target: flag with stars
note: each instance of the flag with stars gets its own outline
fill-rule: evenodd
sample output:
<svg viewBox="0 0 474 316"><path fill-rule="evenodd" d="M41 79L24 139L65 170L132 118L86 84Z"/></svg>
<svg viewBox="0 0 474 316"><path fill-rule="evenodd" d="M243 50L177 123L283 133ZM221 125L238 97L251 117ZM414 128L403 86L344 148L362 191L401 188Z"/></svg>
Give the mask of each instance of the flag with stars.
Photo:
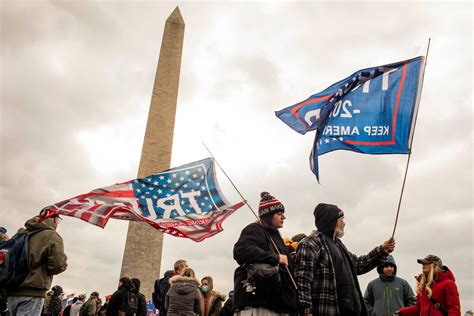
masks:
<svg viewBox="0 0 474 316"><path fill-rule="evenodd" d="M318 156L336 150L346 150L369 154L409 154L413 127L416 117L421 85L421 76L424 65L424 57L420 56L416 58L386 65L359 70L350 76L332 85L323 91L313 95L301 102L276 112L276 116L301 135L309 131L316 130L315 138L310 157L310 167L319 182Z"/></svg>
<svg viewBox="0 0 474 316"><path fill-rule="evenodd" d="M41 215L43 218L58 214L75 217L104 228L110 218L145 222L156 229L174 236L188 238L198 242L214 235L222 231L222 222L236 210L244 205L244 201L231 205L220 192L215 176L214 159L209 158L191 163L142 178L129 181L98 189L55 204L44 208Z"/></svg>

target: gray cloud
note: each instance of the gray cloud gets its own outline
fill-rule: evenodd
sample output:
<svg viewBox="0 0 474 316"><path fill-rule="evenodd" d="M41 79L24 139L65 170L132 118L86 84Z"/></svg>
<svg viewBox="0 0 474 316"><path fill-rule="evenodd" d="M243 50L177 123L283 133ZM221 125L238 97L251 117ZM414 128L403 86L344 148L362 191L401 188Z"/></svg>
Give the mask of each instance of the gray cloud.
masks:
<svg viewBox="0 0 474 316"><path fill-rule="evenodd" d="M333 152L320 157L321 186L309 171L308 160L313 135L300 136L279 121L272 112L302 100L361 68L388 63L424 54L428 37L432 39L411 163L396 235L399 275L414 285L413 276L421 271L416 259L430 253L438 254L455 273L465 310L474 308L473 274L472 135L472 4L467 2L445 3L379 3L369 2L315 3L304 2L275 4L239 3L185 3L180 8L186 23L186 29L172 164L176 165L208 156L200 143L205 141L251 204L257 207L261 190L268 190L285 204L288 216L282 235L291 236L299 232L309 232L314 228L312 210L319 201L339 204L346 212L347 233L343 240L352 252L362 255L391 235L407 156L371 156L345 152ZM172 3L134 2L37 2L3 1L1 13L1 183L1 224L13 232L44 206L96 188L135 178L165 19L176 6ZM116 288L128 223L112 220L104 230L72 218L65 218L60 228L69 258L69 270L54 279L69 291L110 293ZM232 257L232 248L242 228L255 219L247 209L243 208L224 222L224 232L199 244L165 236L162 272L178 258L186 258L200 276L210 274L215 278L216 288L225 292L231 289L236 264ZM223 175L218 173L222 189L231 202L240 199ZM362 289L377 273L371 272L360 277Z"/></svg>

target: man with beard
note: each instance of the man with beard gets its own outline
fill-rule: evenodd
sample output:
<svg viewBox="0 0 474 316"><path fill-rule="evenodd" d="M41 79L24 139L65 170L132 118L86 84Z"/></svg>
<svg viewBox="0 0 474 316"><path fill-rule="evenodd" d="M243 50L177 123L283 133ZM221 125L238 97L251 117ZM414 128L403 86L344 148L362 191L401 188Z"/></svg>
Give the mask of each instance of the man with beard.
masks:
<svg viewBox="0 0 474 316"><path fill-rule="evenodd" d="M374 268L394 250L395 242L391 239L376 247L365 256L357 256L349 252L340 239L344 234L344 212L334 205L319 203L314 210L315 222L317 229L299 243L297 250L295 275L298 288L298 300L300 312L305 315L316 315L335 316L339 315L350 316L364 316L368 315L362 294L358 282L357 275L366 273Z"/></svg>

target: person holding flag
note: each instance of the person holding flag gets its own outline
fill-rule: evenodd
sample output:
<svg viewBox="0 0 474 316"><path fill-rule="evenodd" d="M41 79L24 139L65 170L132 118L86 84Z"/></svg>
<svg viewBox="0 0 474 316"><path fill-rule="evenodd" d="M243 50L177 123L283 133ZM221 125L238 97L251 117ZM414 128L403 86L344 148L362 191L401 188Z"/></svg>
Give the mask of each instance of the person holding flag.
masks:
<svg viewBox="0 0 474 316"><path fill-rule="evenodd" d="M344 212L335 205L321 203L316 206L314 213L316 230L300 242L297 248L295 277L298 288L298 296L299 312L304 315L347 316L367 316L368 314L358 282L357 275L366 273L373 269L395 249L395 241L391 239L376 247L365 256L357 256L348 251L340 239L344 236Z"/></svg>
<svg viewBox="0 0 474 316"><path fill-rule="evenodd" d="M25 229L21 228L17 233L17 235L24 233L28 234L28 269L29 269L27 277L19 284L13 287L7 288L7 293L8 309L11 315L19 315L40 316L46 296L46 290L51 287L53 276L57 275L65 271L67 267L67 257L64 251L64 246L62 237L58 234L57 229L61 220L58 214L51 214L46 218L41 219L37 215L25 222ZM24 273L26 271L14 271L18 274ZM14 235L12 239L17 238Z"/></svg>

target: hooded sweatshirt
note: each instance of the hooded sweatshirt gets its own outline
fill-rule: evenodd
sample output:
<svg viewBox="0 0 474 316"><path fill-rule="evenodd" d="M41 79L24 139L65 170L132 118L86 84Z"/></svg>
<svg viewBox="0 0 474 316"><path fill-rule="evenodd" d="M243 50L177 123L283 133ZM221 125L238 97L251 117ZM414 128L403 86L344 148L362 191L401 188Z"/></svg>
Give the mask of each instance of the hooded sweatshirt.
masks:
<svg viewBox="0 0 474 316"><path fill-rule="evenodd" d="M396 276L397 268L394 258L392 256L388 256L385 262L383 262L376 268L379 274L379 278L372 280L368 285L364 297L367 307L370 316L382 316L386 315L390 316L401 308L414 305L416 301L413 291L407 281ZM383 273L383 270L386 265L394 265L394 273L390 278Z"/></svg>
<svg viewBox="0 0 474 316"><path fill-rule="evenodd" d="M200 313L201 309L201 297L199 287L199 282L193 278L182 276L175 276L170 279L171 286L166 295L165 304L165 308L167 311L167 316L179 315L184 316L193 316Z"/></svg>
<svg viewBox="0 0 474 316"><path fill-rule="evenodd" d="M55 219L51 218L46 219L42 222L38 222L38 215L25 222L25 227L28 232L36 232L28 238L28 245L29 249L28 256L28 261L30 272L27 277L19 287L12 289L8 291L8 296L46 297L46 292L51 286L53 276L61 273L67 269L67 257L64 252L63 241L61 237L55 230L53 224Z"/></svg>

